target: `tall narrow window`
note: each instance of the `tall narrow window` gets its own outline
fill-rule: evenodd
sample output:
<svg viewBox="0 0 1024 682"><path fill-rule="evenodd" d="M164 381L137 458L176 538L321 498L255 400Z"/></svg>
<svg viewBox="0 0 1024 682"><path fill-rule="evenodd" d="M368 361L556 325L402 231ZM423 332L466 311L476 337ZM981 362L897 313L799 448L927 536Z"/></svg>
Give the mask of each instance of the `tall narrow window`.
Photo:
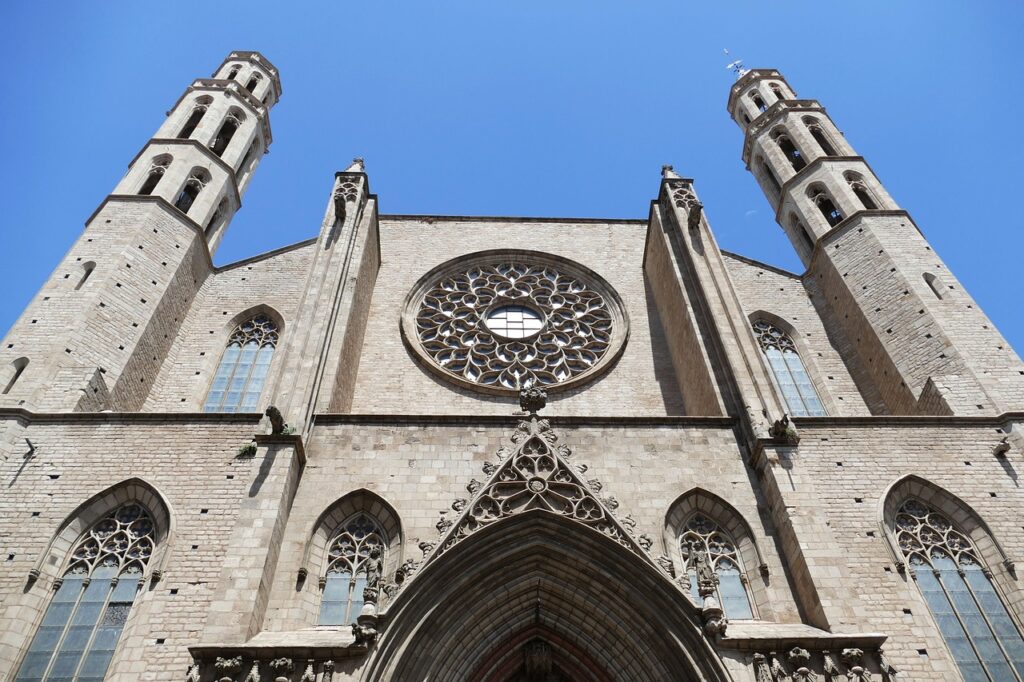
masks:
<svg viewBox="0 0 1024 682"><path fill-rule="evenodd" d="M212 100L206 96L197 101L190 115L182 129L178 135L178 139L185 139L189 138L205 115Z"/></svg>
<svg viewBox="0 0 1024 682"><path fill-rule="evenodd" d="M148 511L137 503L130 502L121 506L98 522L79 540L72 553L70 566L64 573L14 682L102 682L138 591L149 559L154 549L154 522Z"/></svg>
<svg viewBox="0 0 1024 682"><path fill-rule="evenodd" d="M170 156L165 155L156 158L152 161L151 166L143 183L138 193L141 195L151 195L155 190L170 164L172 159Z"/></svg>
<svg viewBox="0 0 1024 682"><path fill-rule="evenodd" d="M355 622L363 605L363 591L366 587L368 574L375 572L380 577L386 557L387 547L385 535L377 522L365 513L358 513L345 522L328 544L326 573L322 579L323 593L319 618L319 625L347 625Z"/></svg>
<svg viewBox="0 0 1024 682"><path fill-rule="evenodd" d="M227 80L231 80L235 79L238 74L240 70L240 65L232 65L232 66L227 75Z"/></svg>
<svg viewBox="0 0 1024 682"><path fill-rule="evenodd" d="M836 156L837 153L834 147L828 139L817 119L810 117L803 118L803 120L812 136L817 142L826 156Z"/></svg>
<svg viewBox="0 0 1024 682"><path fill-rule="evenodd" d="M879 208L871 195L866 184L860 175L853 173L848 173L844 176L847 181L851 189L858 198L865 209L872 210Z"/></svg>
<svg viewBox="0 0 1024 682"><path fill-rule="evenodd" d="M754 332L789 410L789 414L796 416L825 416L826 413L792 339L781 329L763 320L757 320L753 325Z"/></svg>
<svg viewBox="0 0 1024 682"><path fill-rule="evenodd" d="M732 539L722 528L705 516L697 513L687 522L679 539L680 551L684 561L693 599L699 604L701 600L698 590L697 571L698 556L704 558L718 577L717 598L727 617L731 619L753 619L753 614L746 586L746 580L735 544Z"/></svg>
<svg viewBox="0 0 1024 682"><path fill-rule="evenodd" d="M244 119L244 115L237 109L231 109L225 120L210 146L212 151L219 156L223 155L239 127L241 123Z"/></svg>
<svg viewBox="0 0 1024 682"><path fill-rule="evenodd" d="M253 73L249 81L245 87L250 93L254 93L255 90L262 78L261 74L257 73Z"/></svg>
<svg viewBox="0 0 1024 682"><path fill-rule="evenodd" d="M910 499L900 507L895 520L896 538L952 655L965 680L998 682L1024 679L1024 640L1019 629L1011 617L970 539L939 511L919 500Z"/></svg>
<svg viewBox="0 0 1024 682"><path fill-rule="evenodd" d="M832 200L824 190L817 188L812 190L808 193L811 199L819 209L830 226L837 226L844 218L842 212L837 208Z"/></svg>
<svg viewBox="0 0 1024 682"><path fill-rule="evenodd" d="M236 182L240 183L253 163L257 150L258 141L254 139L236 172Z"/></svg>
<svg viewBox="0 0 1024 682"><path fill-rule="evenodd" d="M765 178L777 197L781 197L782 188L780 183L774 172L768 164L761 158L760 164L762 173Z"/></svg>
<svg viewBox="0 0 1024 682"><path fill-rule="evenodd" d="M749 96L759 111L763 113L768 108L760 94L755 91L752 91Z"/></svg>
<svg viewBox="0 0 1024 682"><path fill-rule="evenodd" d="M29 363L27 358L22 357L17 359L11 363L8 370L10 377L6 383L2 393L4 395L9 394L16 384L24 372Z"/></svg>
<svg viewBox="0 0 1024 682"><path fill-rule="evenodd" d="M786 134L781 134L776 137L776 141L780 148L786 156L795 171L801 171L807 164L800 151Z"/></svg>
<svg viewBox="0 0 1024 682"><path fill-rule="evenodd" d="M243 412L256 410L259 397L266 379L274 352L279 339L279 327L266 315L258 315L236 327L230 338L204 405L204 412Z"/></svg>
<svg viewBox="0 0 1024 682"><path fill-rule="evenodd" d="M807 229L794 214L790 214L790 223L792 231L800 240L806 250L809 258L814 249L815 243Z"/></svg>
<svg viewBox="0 0 1024 682"><path fill-rule="evenodd" d="M175 201L175 207L187 214L201 191L209 180L209 176L201 169L193 170Z"/></svg>
<svg viewBox="0 0 1024 682"><path fill-rule="evenodd" d="M786 99L784 94L780 85L776 83L771 83L770 88L775 96L779 101Z"/></svg>
<svg viewBox="0 0 1024 682"><path fill-rule="evenodd" d="M82 264L82 274L78 282L75 287L75 290L79 290L88 280L96 266L95 262L89 261Z"/></svg>
<svg viewBox="0 0 1024 682"><path fill-rule="evenodd" d="M227 209L227 198L221 200L216 210L210 219L205 230L205 236L209 239L219 226L225 216Z"/></svg>

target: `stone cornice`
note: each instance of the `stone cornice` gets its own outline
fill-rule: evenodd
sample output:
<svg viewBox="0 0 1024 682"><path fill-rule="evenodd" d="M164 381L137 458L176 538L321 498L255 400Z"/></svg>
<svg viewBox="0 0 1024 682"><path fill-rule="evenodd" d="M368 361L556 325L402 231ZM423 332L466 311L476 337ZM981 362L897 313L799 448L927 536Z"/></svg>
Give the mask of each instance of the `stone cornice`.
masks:
<svg viewBox="0 0 1024 682"><path fill-rule="evenodd" d="M100 424L126 423L137 424L150 423L154 424L171 423L216 424L257 424L264 416L260 413L217 413L195 412L67 412L51 413L35 412L22 408L0 408L0 419L14 419L27 424L37 423Z"/></svg>
<svg viewBox="0 0 1024 682"><path fill-rule="evenodd" d="M647 225L649 220L628 218L624 219L612 218L566 218L544 217L494 216L462 215L395 214L382 214L378 216L380 220L415 220L427 222L442 221L477 221L500 222L538 223L561 224L612 224Z"/></svg>
<svg viewBox="0 0 1024 682"><path fill-rule="evenodd" d="M790 417L798 428L872 427L919 428L928 427L1000 427L1008 422L1024 421L1024 412L1007 412L997 415L899 415L800 417Z"/></svg>
<svg viewBox="0 0 1024 682"><path fill-rule="evenodd" d="M319 413L314 416L313 427L333 425L401 425L466 426L496 426L511 427L529 415L511 412L506 415L471 415L435 414L413 415ZM726 429L735 427L736 419L729 417L703 416L560 416L545 414L544 418L550 421L552 425L560 427L618 426L645 427L715 428Z"/></svg>

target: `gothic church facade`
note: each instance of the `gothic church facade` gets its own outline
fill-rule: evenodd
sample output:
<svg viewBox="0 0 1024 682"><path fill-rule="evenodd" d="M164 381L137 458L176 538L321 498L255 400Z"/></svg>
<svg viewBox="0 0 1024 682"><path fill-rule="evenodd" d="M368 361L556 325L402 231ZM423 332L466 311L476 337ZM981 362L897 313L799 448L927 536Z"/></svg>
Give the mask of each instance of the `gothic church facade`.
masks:
<svg viewBox="0 0 1024 682"><path fill-rule="evenodd" d="M269 114L282 95L278 70L258 52L232 52L213 75L190 84L0 346L0 679L13 682L185 681L192 682L495 681L590 681L1023 680L1024 595L1015 561L1024 554L1021 487L1024 365L816 100L800 98L777 70L747 71L730 88L727 109L741 131L743 157L807 269L798 275L719 249L693 182L665 166L644 220L617 220L390 215L382 213L361 160L336 174L317 237L221 267L210 260L272 139Z"/></svg>

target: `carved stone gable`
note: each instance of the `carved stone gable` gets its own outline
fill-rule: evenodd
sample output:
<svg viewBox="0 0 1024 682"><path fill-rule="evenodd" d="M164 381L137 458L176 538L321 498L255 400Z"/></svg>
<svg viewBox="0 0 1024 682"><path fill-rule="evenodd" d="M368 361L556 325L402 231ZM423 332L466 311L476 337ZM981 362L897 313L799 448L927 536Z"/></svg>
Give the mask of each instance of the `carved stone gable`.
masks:
<svg viewBox="0 0 1024 682"><path fill-rule="evenodd" d="M468 489L474 497L443 532L440 540L424 560L423 567L473 533L504 518L532 510L539 510L559 515L589 527L614 540L662 571L623 524L613 516L611 504L600 499L593 488L568 461L572 453L566 445L557 445L558 437L546 419L539 418L535 412L519 423L511 438L514 448L501 447L497 455L501 462L484 485L474 480Z"/></svg>

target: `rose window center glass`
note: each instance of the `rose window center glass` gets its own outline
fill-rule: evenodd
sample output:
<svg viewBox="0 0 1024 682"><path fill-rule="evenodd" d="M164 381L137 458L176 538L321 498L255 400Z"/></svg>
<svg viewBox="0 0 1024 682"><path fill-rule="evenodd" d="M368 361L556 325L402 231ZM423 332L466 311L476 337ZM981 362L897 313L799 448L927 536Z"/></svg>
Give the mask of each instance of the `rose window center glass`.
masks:
<svg viewBox="0 0 1024 682"><path fill-rule="evenodd" d="M506 305L495 309L486 315L485 322L487 328L496 335L507 338L522 339L533 335L542 329L544 322L543 317L535 311L522 305Z"/></svg>
<svg viewBox="0 0 1024 682"><path fill-rule="evenodd" d="M619 298L602 279L570 262L531 252L518 252L522 258L509 258L510 252L504 252L504 257L470 257L441 266L425 276L409 296L402 326L406 341L429 367L441 370L443 374L490 392L513 392L530 383L555 389L591 374L622 350L628 324Z"/></svg>

